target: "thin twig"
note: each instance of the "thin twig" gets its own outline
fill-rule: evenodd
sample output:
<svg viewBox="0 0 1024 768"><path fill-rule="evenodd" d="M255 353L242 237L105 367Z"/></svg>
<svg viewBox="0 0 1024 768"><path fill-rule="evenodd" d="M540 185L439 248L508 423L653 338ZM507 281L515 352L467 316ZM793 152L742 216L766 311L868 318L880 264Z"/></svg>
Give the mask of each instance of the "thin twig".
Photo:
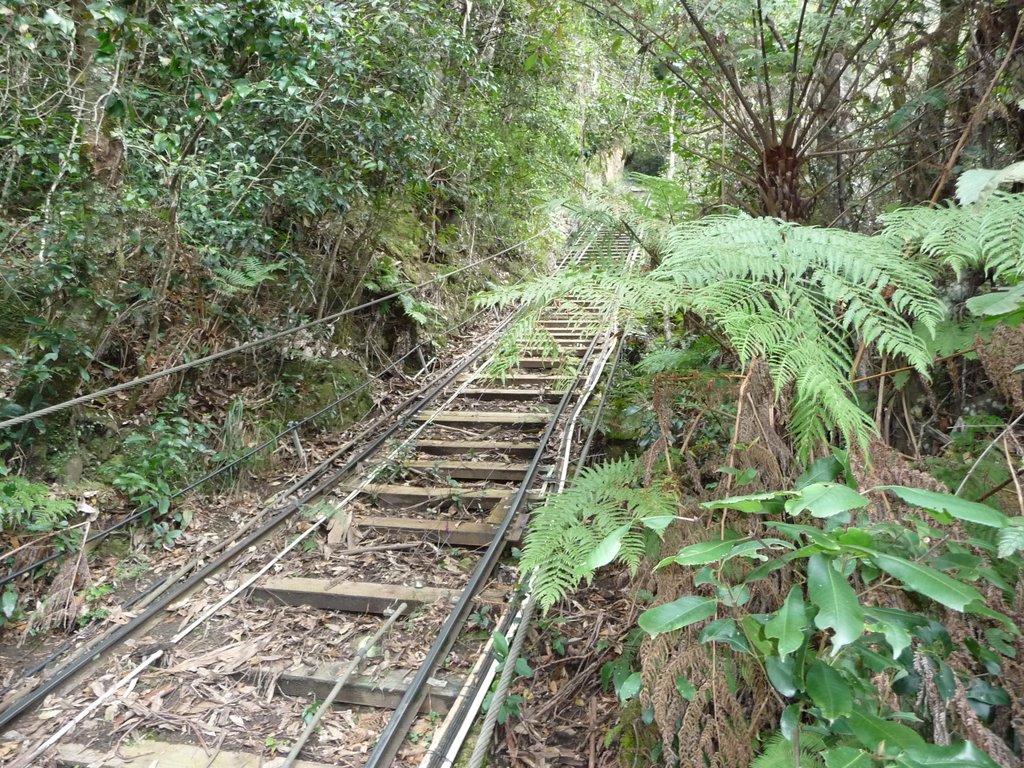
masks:
<svg viewBox="0 0 1024 768"><path fill-rule="evenodd" d="M954 495L959 496L963 490L971 476L992 448L1007 434L1024 419L1024 411L1009 423L999 435L990 442L976 460L964 477L957 489Z"/></svg>

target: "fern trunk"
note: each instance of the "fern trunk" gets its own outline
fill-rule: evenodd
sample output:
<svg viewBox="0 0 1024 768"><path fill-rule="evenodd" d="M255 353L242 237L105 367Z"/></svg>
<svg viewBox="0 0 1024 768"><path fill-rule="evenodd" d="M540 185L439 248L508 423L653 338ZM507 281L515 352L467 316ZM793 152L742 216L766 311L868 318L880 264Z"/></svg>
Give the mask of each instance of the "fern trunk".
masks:
<svg viewBox="0 0 1024 768"><path fill-rule="evenodd" d="M763 149L758 178L758 184L763 215L796 222L804 221L806 213L806 206L800 191L800 173L802 159L793 147L781 143Z"/></svg>

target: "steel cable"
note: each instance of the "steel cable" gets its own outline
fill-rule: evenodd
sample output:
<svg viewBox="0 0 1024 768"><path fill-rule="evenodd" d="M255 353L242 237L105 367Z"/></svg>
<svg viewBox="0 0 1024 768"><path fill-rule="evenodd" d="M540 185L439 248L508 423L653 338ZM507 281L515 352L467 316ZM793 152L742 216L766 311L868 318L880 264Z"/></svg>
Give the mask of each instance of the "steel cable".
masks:
<svg viewBox="0 0 1024 768"><path fill-rule="evenodd" d="M0 421L0 430L9 428L114 394L147 383L167 377L234 354L252 349L305 330L376 305L446 279L497 258L547 233L549 227L501 251L462 267L418 284L373 300L279 332L166 369L142 376L114 386Z"/></svg>
<svg viewBox="0 0 1024 768"><path fill-rule="evenodd" d="M209 481L231 470L276 443L282 438L292 433L360 393L376 382L430 342L421 342L363 384L347 392L328 405L299 421L289 424L288 428L271 437L230 462L208 473L185 487L170 494L167 500L172 501L192 491ZM98 540L157 510L159 505L153 504L138 511L87 538L82 544L88 544ZM35 570L63 556L64 552L57 552L0 578L0 588L22 576ZM452 328L451 332L457 331L479 318L486 310L480 310L458 325ZM0 555L2 561L6 555Z"/></svg>

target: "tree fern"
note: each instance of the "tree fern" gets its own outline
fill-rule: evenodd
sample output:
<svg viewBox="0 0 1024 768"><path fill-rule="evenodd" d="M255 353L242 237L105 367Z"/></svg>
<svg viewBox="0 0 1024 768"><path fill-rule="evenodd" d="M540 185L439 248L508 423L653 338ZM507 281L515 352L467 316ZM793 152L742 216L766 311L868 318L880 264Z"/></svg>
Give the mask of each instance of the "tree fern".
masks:
<svg viewBox="0 0 1024 768"><path fill-rule="evenodd" d="M946 313L933 288L931 267L905 255L891 239L741 215L711 217L670 227L662 233L656 246L662 261L649 272L626 272L623 268L572 272L536 280L518 291L508 290L487 299L493 303L507 303L517 299L540 305L562 295L606 306L618 300L624 313L646 318L689 311L706 326L720 330L745 366L757 358L768 362L778 392L792 385L795 411L791 424L795 446L803 456L835 429L848 441L865 441L873 429L871 420L857 405L849 381L857 348L865 343L926 373L931 361L925 341L913 329L914 323L930 334Z"/></svg>
<svg viewBox="0 0 1024 768"><path fill-rule="evenodd" d="M542 607L549 607L593 573L591 556L601 542L624 527L629 529L622 538L616 559L635 570L644 556L646 534L639 522L644 518L676 515L676 499L661 490L637 488L638 460L621 459L583 469L576 483L565 491L548 499L542 506L532 512L530 526L521 564L524 573L536 568L534 588Z"/></svg>
<svg viewBox="0 0 1024 768"><path fill-rule="evenodd" d="M995 279L1019 278L1024 275L1024 194L995 193L984 202L961 207L955 206L932 208L923 206L898 210L884 217L885 226L884 237L895 247L918 251L932 263L947 266L959 275L976 270L986 271Z"/></svg>

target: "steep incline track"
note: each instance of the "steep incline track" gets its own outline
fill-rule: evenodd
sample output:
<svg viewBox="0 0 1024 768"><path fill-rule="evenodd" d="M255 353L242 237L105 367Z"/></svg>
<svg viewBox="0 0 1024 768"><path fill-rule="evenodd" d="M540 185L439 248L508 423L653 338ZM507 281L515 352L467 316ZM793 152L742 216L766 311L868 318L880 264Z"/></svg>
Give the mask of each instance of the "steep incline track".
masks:
<svg viewBox="0 0 1024 768"><path fill-rule="evenodd" d="M49 681L0 710L0 732L14 726L28 736L10 765L257 766L275 755L286 765L301 751L316 759L294 765L444 765L458 720L485 681L491 631L507 632L518 602L514 569L499 563L507 544L519 541L529 509L566 472L581 402L591 395L619 342L610 308L571 303L544 308L536 319L544 344L522 347L516 369L498 381L486 373L498 339L515 318L509 316L432 382L295 485L288 502L193 575L167 587L144 611L51 674ZM627 262L636 255L626 236L591 232L569 253L566 263ZM304 728L317 707L325 698L333 701L334 712ZM447 713L451 713L435 748L425 743ZM161 741L127 742L157 732Z"/></svg>

